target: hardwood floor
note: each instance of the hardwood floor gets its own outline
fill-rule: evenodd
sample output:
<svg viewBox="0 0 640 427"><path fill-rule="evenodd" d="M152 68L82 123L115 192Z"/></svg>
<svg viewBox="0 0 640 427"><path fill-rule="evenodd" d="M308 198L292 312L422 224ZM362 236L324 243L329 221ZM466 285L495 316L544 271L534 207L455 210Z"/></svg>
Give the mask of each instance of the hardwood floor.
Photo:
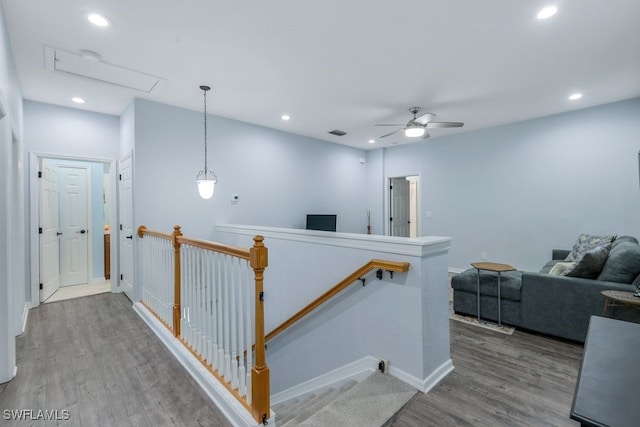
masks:
<svg viewBox="0 0 640 427"><path fill-rule="evenodd" d="M104 294L43 305L30 311L27 332L17 339L18 376L10 382L0 385L0 424L9 426L44 425L79 426L224 426L230 424L132 309L130 301L123 294ZM428 394L419 393L384 426L575 426L579 424L568 418L582 353L581 345L518 331L510 336L450 320L453 359L455 370ZM5 409L68 410L69 420L49 423L4 420Z"/></svg>
<svg viewBox="0 0 640 427"><path fill-rule="evenodd" d="M17 339L17 356L18 374L13 380L0 386L0 425L17 426L37 425L89 426L225 426L230 425L220 412L132 309L130 301L122 294L102 294L65 301L43 304L30 311L26 333ZM21 409L42 410L58 411L58 422L7 421L5 411ZM69 420L63 419L67 410Z"/></svg>
<svg viewBox="0 0 640 427"><path fill-rule="evenodd" d="M443 426L575 426L580 424L568 418L583 350L582 345L519 331L507 335L450 320L452 358L455 368L442 382L427 394L419 393L388 421L384 426L406 426L410 427Z"/></svg>

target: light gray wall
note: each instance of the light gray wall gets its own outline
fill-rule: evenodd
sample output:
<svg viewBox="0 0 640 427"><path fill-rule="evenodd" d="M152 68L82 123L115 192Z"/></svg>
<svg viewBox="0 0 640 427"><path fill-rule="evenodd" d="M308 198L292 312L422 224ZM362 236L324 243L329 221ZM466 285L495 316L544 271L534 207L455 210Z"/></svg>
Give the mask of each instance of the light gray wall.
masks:
<svg viewBox="0 0 640 427"><path fill-rule="evenodd" d="M580 233L632 235L640 238L640 194L638 174L638 151L640 147L640 98L482 130L443 137L428 141L384 150L384 175L391 176L418 172L421 176L423 235L440 235L453 237L450 255L450 267L466 269L471 261L479 261L484 250L491 261L510 263L520 269L538 271L551 256L551 248L570 248ZM426 218L426 210L433 213L432 219Z"/></svg>
<svg viewBox="0 0 640 427"><path fill-rule="evenodd" d="M21 320L26 298L26 257L27 251L21 239L16 239L22 232L26 232L26 224L24 220L24 177L22 139L23 122L22 95L4 17L4 12L0 3L0 383L10 380L15 375L15 337L22 329Z"/></svg>
<svg viewBox="0 0 640 427"><path fill-rule="evenodd" d="M204 167L203 113L183 109L136 98L135 103L134 212L135 227L144 224L151 229L171 231L174 224L181 224L186 235L213 240L214 224L227 223L304 228L306 213L336 213L338 231L366 233L366 211L367 167L358 160L366 156L363 151L216 116L208 116L208 166L217 173L218 181L213 199L205 201L199 197L195 181L197 173ZM233 203L231 199L233 194L239 194L239 203Z"/></svg>
<svg viewBox="0 0 640 427"><path fill-rule="evenodd" d="M117 159L119 151L120 132L119 117L116 116L25 100L24 104L25 126L25 147L27 151L69 157L74 157L94 159Z"/></svg>

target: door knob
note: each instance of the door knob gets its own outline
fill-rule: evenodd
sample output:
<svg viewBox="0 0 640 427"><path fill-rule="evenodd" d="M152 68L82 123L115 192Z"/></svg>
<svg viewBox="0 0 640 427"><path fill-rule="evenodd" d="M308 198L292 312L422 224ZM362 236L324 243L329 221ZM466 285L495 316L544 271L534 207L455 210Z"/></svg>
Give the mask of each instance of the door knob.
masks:
<svg viewBox="0 0 640 427"><path fill-rule="evenodd" d="M132 239L133 236L131 234L130 236L126 236L127 239Z"/></svg>
<svg viewBox="0 0 640 427"><path fill-rule="evenodd" d="M60 232L57 232L56 235L59 236L64 234Z"/></svg>
<svg viewBox="0 0 640 427"><path fill-rule="evenodd" d="M82 230L75 232L78 233L83 234L87 233L87 231L83 229Z"/></svg>

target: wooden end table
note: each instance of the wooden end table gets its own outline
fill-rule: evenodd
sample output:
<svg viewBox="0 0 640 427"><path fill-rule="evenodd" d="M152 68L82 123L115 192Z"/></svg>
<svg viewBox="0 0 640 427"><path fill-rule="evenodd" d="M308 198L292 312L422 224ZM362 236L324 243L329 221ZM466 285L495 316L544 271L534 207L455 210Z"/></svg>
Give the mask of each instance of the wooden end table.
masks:
<svg viewBox="0 0 640 427"><path fill-rule="evenodd" d="M498 326L501 326L501 303L500 299L501 277L501 272L514 271L517 269L511 265L491 262L475 262L470 265L477 270L477 319L480 323L480 270L497 272L498 276L497 291L497 314Z"/></svg>
<svg viewBox="0 0 640 427"><path fill-rule="evenodd" d="M616 306L630 306L640 310L640 297L634 296L633 292L622 291L612 290L605 290L600 293L606 298L603 313L603 317L609 317L612 313L612 308Z"/></svg>

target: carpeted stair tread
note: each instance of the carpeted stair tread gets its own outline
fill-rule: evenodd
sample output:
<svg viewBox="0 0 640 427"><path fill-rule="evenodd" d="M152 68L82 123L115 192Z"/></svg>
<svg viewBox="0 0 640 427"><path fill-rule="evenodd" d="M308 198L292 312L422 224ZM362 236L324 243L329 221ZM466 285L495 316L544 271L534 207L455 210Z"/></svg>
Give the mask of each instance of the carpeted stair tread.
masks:
<svg viewBox="0 0 640 427"><path fill-rule="evenodd" d="M277 418L277 422L279 425L283 425L294 418L296 414L306 406L308 402L313 400L316 396L315 392L307 395L303 396L298 399L292 399L296 401L290 404L286 404L284 408L282 408L278 414Z"/></svg>
<svg viewBox="0 0 640 427"><path fill-rule="evenodd" d="M341 385L338 389L330 388L318 393L313 397L310 395L299 396L278 404L272 407L277 414L277 424L283 427L294 426L312 415L341 394L358 384L356 380L351 379ZM303 406L298 405L300 401L304 402Z"/></svg>
<svg viewBox="0 0 640 427"><path fill-rule="evenodd" d="M382 425L394 414L412 397L416 394L416 389L387 374L375 373L340 395L307 419L299 423L300 426L322 427L327 426L358 426L369 427Z"/></svg>
<svg viewBox="0 0 640 427"><path fill-rule="evenodd" d="M296 425L301 422L313 415L315 413L337 397L340 393L340 391L332 388L326 390L320 394L312 401L310 401L308 407L307 405L298 412L291 421L293 423L290 425ZM287 427L284 424L283 427Z"/></svg>

